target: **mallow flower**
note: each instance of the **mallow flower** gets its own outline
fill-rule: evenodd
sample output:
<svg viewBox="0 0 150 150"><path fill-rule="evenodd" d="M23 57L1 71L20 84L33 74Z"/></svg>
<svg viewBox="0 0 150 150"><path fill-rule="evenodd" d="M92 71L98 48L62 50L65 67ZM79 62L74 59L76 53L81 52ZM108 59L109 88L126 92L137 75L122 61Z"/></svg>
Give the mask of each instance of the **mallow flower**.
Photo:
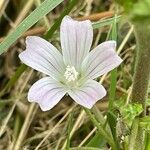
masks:
<svg viewBox="0 0 150 150"><path fill-rule="evenodd" d="M36 70L41 72L47 75L47 77L44 77L32 85L28 93L28 102L35 102L39 104L41 109L44 111L50 110L52 108L60 101L65 94L67 94L77 103L85 107L90 109L97 101L103 98L106 94L106 90L101 84L94 80L98 77L108 72L118 66L122 61L115 51L116 47L116 41L107 41L99 45L91 51L90 50L92 44L93 36L93 31L91 22L89 20L83 21L77 21L68 16L65 16L62 21L60 29L60 37L61 43L62 53L56 48L51 44L45 40L39 37L35 36L28 36L26 39L26 50L19 54L19 58L23 61L22 62Z"/></svg>

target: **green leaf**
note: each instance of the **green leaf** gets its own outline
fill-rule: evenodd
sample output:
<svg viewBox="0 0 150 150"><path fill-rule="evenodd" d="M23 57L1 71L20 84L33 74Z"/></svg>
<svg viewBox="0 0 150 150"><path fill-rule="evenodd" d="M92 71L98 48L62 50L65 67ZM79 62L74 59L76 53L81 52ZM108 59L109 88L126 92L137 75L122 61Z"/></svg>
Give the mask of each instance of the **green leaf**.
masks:
<svg viewBox="0 0 150 150"><path fill-rule="evenodd" d="M39 20L44 16L47 14L58 5L64 0L45 0L42 4L33 11L29 16L25 18L13 32L9 34L6 38L0 45L0 54L1 54L8 49L11 45L12 44L26 31L32 26Z"/></svg>
<svg viewBox="0 0 150 150"><path fill-rule="evenodd" d="M86 146L89 147L93 147L104 148L107 141L103 138L103 134L102 136L98 131L94 136L89 142Z"/></svg>
<svg viewBox="0 0 150 150"><path fill-rule="evenodd" d="M130 104L123 106L120 110L122 116L124 121L130 126L131 126L132 122L136 116L137 116L142 113L143 109L141 104L139 104L133 103L135 104Z"/></svg>
<svg viewBox="0 0 150 150"><path fill-rule="evenodd" d="M110 127L113 138L116 145L116 150L118 149L119 150L120 148L119 142L117 136L117 118L114 113L109 111L107 114L107 116L108 120L107 118Z"/></svg>

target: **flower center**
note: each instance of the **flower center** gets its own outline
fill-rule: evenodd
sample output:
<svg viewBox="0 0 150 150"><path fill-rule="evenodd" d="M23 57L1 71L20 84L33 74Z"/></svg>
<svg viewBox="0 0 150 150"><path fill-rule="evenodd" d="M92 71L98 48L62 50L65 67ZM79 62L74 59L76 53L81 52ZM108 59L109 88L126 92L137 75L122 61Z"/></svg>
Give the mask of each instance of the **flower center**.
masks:
<svg viewBox="0 0 150 150"><path fill-rule="evenodd" d="M75 81L77 78L79 73L77 72L74 66L68 66L67 65L66 70L64 74L65 77L68 82Z"/></svg>

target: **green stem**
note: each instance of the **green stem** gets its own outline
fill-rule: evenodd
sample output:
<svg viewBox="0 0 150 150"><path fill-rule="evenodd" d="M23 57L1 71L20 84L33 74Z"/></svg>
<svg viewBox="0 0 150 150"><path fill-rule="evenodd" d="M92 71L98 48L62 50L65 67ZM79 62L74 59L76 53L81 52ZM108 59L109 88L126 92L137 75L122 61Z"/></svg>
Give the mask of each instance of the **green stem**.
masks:
<svg viewBox="0 0 150 150"><path fill-rule="evenodd" d="M146 136L145 149L145 150L149 150L150 148L150 134L148 133L147 132Z"/></svg>
<svg viewBox="0 0 150 150"><path fill-rule="evenodd" d="M133 122L132 126L131 133L129 140L129 148L128 149L130 150L134 150L135 147L136 139L138 132L138 126L139 120L137 117Z"/></svg>
<svg viewBox="0 0 150 150"><path fill-rule="evenodd" d="M96 120L102 124L103 127L105 125L105 121L104 117L102 113L99 109L98 107L94 106L93 105L92 111L95 116Z"/></svg>
<svg viewBox="0 0 150 150"><path fill-rule="evenodd" d="M149 24L143 22L141 23L134 23L134 27L135 35L137 43L137 50L136 57L135 72L133 82L133 86L131 95L132 99L132 103L133 102L139 103L143 105L143 109L144 109L143 115L145 115L145 105L148 92L149 81L150 77L150 28Z"/></svg>
<svg viewBox="0 0 150 150"><path fill-rule="evenodd" d="M137 44L136 58L135 71L133 81L133 86L131 95L131 99L133 103L137 103L142 104L143 108L143 113L138 117L142 117L145 116L146 108L146 101L148 93L149 82L150 76L150 27L148 23L144 22L139 22L137 23L133 22L135 35ZM143 131L139 126L135 144L136 146L136 150L141 150L143 149L144 135Z"/></svg>
<svg viewBox="0 0 150 150"><path fill-rule="evenodd" d="M104 137L107 141L113 150L116 150L116 146L113 140L111 135L107 132L105 131L103 127L96 119L89 109L85 108L84 109L85 111L93 123L97 128L101 135L105 136Z"/></svg>
<svg viewBox="0 0 150 150"><path fill-rule="evenodd" d="M115 99L116 88L117 78L117 69L115 69L111 71L111 82L109 96L109 110L112 110L114 101Z"/></svg>

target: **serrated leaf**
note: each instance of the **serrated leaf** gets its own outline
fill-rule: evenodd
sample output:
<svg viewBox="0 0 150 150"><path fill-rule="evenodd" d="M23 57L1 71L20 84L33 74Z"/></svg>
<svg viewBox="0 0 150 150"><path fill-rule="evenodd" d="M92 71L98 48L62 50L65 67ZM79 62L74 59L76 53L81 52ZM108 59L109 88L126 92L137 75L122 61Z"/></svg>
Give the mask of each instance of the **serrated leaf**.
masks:
<svg viewBox="0 0 150 150"><path fill-rule="evenodd" d="M131 126L132 122L136 116L138 116L143 110L142 105L140 104L135 104L137 103L133 104L129 104L121 108L120 107L120 112L124 121L130 126Z"/></svg>

